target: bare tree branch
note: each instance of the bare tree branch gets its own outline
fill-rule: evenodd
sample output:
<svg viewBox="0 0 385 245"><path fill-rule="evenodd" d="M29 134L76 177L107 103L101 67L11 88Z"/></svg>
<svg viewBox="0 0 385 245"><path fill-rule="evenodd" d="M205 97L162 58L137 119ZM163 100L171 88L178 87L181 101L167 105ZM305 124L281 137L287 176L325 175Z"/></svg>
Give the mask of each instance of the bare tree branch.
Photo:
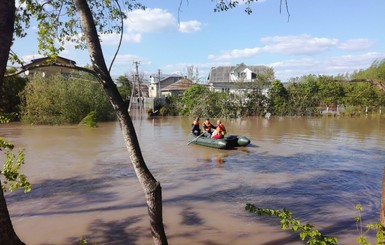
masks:
<svg viewBox="0 0 385 245"><path fill-rule="evenodd" d="M112 67L115 60L118 54L122 43L123 35L123 30L124 26L123 17L120 17L121 24L121 28L120 37L117 49L112 60L110 65L108 71L111 72ZM115 0L116 3L118 7L120 12L121 12L121 7L118 1L119 0Z"/></svg>
<svg viewBox="0 0 385 245"><path fill-rule="evenodd" d="M79 71L86 72L94 76L95 76L95 78L99 79L94 70L89 69L87 68L76 66L63 64L54 62L55 63L44 64L40 64L27 67L29 68L23 67L12 73L8 74L7 74L3 77L7 78L15 76L20 74L28 70L34 70L46 67L62 67Z"/></svg>

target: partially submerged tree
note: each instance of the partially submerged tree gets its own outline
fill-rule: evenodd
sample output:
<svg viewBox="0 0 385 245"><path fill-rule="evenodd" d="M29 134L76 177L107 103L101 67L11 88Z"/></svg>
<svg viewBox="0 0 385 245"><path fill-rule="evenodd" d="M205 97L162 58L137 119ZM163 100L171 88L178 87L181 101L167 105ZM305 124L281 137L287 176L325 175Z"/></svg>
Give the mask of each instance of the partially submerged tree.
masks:
<svg viewBox="0 0 385 245"><path fill-rule="evenodd" d="M21 165L24 164L24 153L21 149L16 156L13 152L14 145L6 141L2 138L0 138L0 152L5 155L5 161L0 172L0 236L0 240L2 244L11 245L19 245L24 244L19 238L15 232L12 225L6 203L4 196L4 192L6 192L7 188L10 192L19 188L24 188L25 192L30 191L31 187L30 183L27 180L25 175L19 172ZM1 119L0 123L3 123Z"/></svg>
<svg viewBox="0 0 385 245"><path fill-rule="evenodd" d="M155 179L145 164L139 144L132 121L128 113L128 109L118 91L116 86L111 77L104 60L102 49L100 43L98 34L91 10L86 0L75 0L74 2L79 16L82 29L86 40L87 46L93 69L95 72L117 114L126 146L130 156L131 162L144 191L146 196L147 201L148 213L150 217L151 230L155 244L168 244L163 224L162 211L162 196L160 183Z"/></svg>
<svg viewBox="0 0 385 245"><path fill-rule="evenodd" d="M145 164L132 121L128 113L127 106L122 99L106 65L99 39L101 34L116 32L122 32L122 23L125 16L118 1L79 0L69 1L61 1L55 0L44 2L28 0L19 0L20 5L16 13L17 17L16 28L18 36L22 36L22 25L29 27L30 18L37 18L39 30L39 46L44 48L42 54L54 56L62 50L66 41L75 41L78 47L87 47L92 65L93 72L102 86L110 101L117 115L121 128L123 136L132 164L146 196L149 216L150 216L151 230L155 244L168 244L164 230L162 214L162 197L160 184L153 176ZM13 31L2 32L14 26L15 1L1 0L0 5L2 16L8 16L10 21L0 23L0 34L8 33L7 39L0 36L2 40L9 40L1 46L9 47L0 53L2 67L6 66L7 61L13 35ZM2 232L0 239L8 244L23 244L17 238L16 234ZM1 209L0 227L10 227L13 232L9 216L3 216L7 212ZM125 2L126 9L143 8L141 4L132 0ZM110 26L110 20L118 20L117 24ZM4 197L0 202L6 210ZM58 17L66 15L66 22ZM59 40L59 46L54 45ZM3 79L3 74L0 75Z"/></svg>

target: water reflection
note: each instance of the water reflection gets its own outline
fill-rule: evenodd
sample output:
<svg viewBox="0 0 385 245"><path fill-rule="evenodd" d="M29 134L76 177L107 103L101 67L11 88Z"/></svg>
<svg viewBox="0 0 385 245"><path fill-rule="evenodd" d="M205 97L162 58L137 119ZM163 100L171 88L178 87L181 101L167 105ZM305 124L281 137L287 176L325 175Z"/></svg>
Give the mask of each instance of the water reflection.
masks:
<svg viewBox="0 0 385 245"><path fill-rule="evenodd" d="M248 136L253 143L247 147L227 151L187 144L187 134L190 129L192 117L147 118L144 113L137 115L133 110L132 116L145 161L154 175L162 183L166 230L171 244L300 244L294 236L279 230L277 220L253 216L244 212L244 205L249 202L261 207L291 209L295 217L315 225L328 235L337 236L343 244L351 244L357 236L353 219L356 214L353 206L359 203L364 207L364 221L371 222L377 220L380 202L381 184L385 156L383 119L293 118L253 118L225 121L228 133ZM1 126L0 134L20 147L25 148L27 153L25 172L32 181L33 191L27 194L17 192L6 195L16 230L23 240L30 244L77 244L78 237L87 236L93 242L101 244L152 244L146 212L144 196L131 165L117 122L100 124L96 130L74 126L53 127L13 124Z"/></svg>

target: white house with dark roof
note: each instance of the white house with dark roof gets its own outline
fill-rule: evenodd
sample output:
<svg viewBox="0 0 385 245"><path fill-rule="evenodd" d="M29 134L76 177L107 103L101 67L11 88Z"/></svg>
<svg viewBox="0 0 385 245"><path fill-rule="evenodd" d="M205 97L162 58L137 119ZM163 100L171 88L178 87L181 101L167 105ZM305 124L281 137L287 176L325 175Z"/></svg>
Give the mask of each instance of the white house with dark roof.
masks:
<svg viewBox="0 0 385 245"><path fill-rule="evenodd" d="M208 79L208 85L210 90L213 91L235 93L237 93L241 90L246 90L251 88L252 83L259 81L258 78L262 76L265 77L264 82L261 86L262 86L262 93L266 95L271 84L274 79L274 73L272 68L265 66L261 65L255 66L248 66L243 63L233 66L222 66L216 67L211 69Z"/></svg>
<svg viewBox="0 0 385 245"><path fill-rule="evenodd" d="M167 87L167 86L176 82L179 80L184 78L183 76L174 74L155 74L150 76L149 95L150 98L161 97L162 97L161 92L163 88Z"/></svg>
<svg viewBox="0 0 385 245"><path fill-rule="evenodd" d="M76 62L72 60L60 56L54 57L56 58L44 57L30 60L32 62L22 67L27 71L26 74L27 75L31 77L36 73L40 73L44 77L52 76L52 75L60 73L61 74L65 77L69 77L76 67ZM38 67L40 68L35 68Z"/></svg>

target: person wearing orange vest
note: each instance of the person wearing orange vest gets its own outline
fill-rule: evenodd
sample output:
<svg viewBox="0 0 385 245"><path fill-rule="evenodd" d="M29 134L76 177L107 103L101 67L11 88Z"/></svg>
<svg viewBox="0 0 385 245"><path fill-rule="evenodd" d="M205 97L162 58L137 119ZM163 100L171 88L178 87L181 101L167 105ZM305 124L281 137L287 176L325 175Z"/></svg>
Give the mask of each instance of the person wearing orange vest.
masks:
<svg viewBox="0 0 385 245"><path fill-rule="evenodd" d="M216 129L212 135L212 138L219 139L224 138L225 133L226 135L226 131L225 127L219 119L217 122Z"/></svg>
<svg viewBox="0 0 385 245"><path fill-rule="evenodd" d="M213 126L208 118L207 118L203 124L203 128L205 132L205 136L207 137L211 137L211 133L212 134L214 130L214 126Z"/></svg>
<svg viewBox="0 0 385 245"><path fill-rule="evenodd" d="M197 117L194 121L192 125L192 127L191 131L194 135L199 136L201 133L200 125L199 121L199 117Z"/></svg>

